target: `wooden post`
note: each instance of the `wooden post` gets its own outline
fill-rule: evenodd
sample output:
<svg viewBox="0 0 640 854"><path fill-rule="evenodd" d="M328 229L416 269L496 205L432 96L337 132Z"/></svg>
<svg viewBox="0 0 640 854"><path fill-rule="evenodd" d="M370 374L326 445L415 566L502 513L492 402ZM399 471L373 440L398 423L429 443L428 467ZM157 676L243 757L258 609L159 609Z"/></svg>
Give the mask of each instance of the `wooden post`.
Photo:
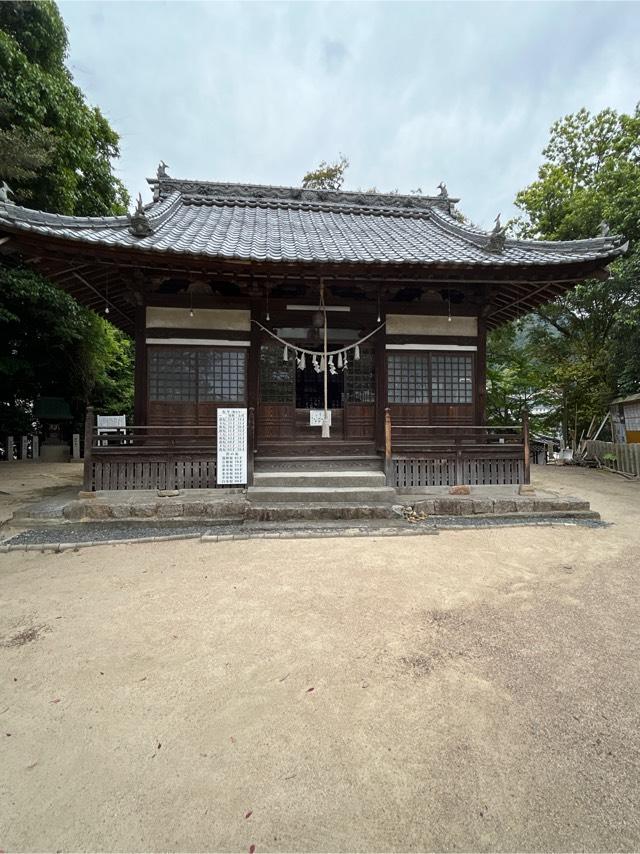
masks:
<svg viewBox="0 0 640 854"><path fill-rule="evenodd" d="M93 429L95 421L94 414L94 410L92 406L88 406L86 412L84 437L85 435L84 446L84 476L83 487L84 491L89 492L93 490L92 453L93 435Z"/></svg>
<svg viewBox="0 0 640 854"><path fill-rule="evenodd" d="M524 457L524 484L530 484L530 446L529 427L528 412L525 408L522 413L522 437Z"/></svg>
<svg viewBox="0 0 640 854"><path fill-rule="evenodd" d="M28 457L28 438L26 435L22 435L20 443L20 458L25 461Z"/></svg>
<svg viewBox="0 0 640 854"><path fill-rule="evenodd" d="M248 411L247 428L247 486L252 486L254 482L255 443L255 409L251 406Z"/></svg>
<svg viewBox="0 0 640 854"><path fill-rule="evenodd" d="M390 410L387 406L384 411L384 426L385 442L384 446L385 452L385 464L386 486L394 485L390 482L393 480L392 445L392 428Z"/></svg>
<svg viewBox="0 0 640 854"><path fill-rule="evenodd" d="M13 461L14 459L13 453L14 445L14 438L11 434L6 437L6 461Z"/></svg>

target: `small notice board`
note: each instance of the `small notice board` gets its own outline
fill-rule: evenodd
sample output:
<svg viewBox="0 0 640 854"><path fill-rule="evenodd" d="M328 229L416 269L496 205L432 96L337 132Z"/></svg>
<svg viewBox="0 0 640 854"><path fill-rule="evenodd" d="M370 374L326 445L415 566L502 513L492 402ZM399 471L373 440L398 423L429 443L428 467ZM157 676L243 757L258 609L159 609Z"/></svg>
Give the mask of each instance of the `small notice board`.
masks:
<svg viewBox="0 0 640 854"><path fill-rule="evenodd" d="M217 413L217 485L232 485L245 484L247 480L247 408L218 408Z"/></svg>
<svg viewBox="0 0 640 854"><path fill-rule="evenodd" d="M324 410L320 409L310 409L310 420L309 422L310 426L317 426L321 427L323 423L324 414ZM328 419L328 423L331 427L331 410L327 410Z"/></svg>

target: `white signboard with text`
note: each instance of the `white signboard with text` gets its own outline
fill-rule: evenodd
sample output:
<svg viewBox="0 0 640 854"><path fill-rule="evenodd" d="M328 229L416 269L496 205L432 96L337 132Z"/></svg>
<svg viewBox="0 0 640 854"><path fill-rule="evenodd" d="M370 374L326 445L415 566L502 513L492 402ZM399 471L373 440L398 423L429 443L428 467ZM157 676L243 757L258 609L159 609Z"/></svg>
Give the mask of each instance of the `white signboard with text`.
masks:
<svg viewBox="0 0 640 854"><path fill-rule="evenodd" d="M247 480L247 408L218 408L217 413L217 485L230 485L245 484Z"/></svg>
<svg viewBox="0 0 640 854"><path fill-rule="evenodd" d="M321 427L323 423L324 414L324 410L310 409L310 420L309 422L310 426L317 426ZM329 427L331 425L331 410L327 411Z"/></svg>

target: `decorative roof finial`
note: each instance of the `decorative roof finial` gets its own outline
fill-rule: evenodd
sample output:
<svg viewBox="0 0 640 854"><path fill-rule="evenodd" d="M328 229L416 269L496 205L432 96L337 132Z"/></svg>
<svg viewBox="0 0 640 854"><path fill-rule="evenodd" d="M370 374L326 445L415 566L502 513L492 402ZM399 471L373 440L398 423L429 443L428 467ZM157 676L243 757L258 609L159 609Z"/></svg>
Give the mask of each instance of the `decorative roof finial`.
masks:
<svg viewBox="0 0 640 854"><path fill-rule="evenodd" d="M609 236L610 232L610 226L604 219L599 226L599 237L605 237Z"/></svg>
<svg viewBox="0 0 640 854"><path fill-rule="evenodd" d="M161 160L158 166L157 171L157 178L162 178L169 177L167 173L168 164Z"/></svg>
<svg viewBox="0 0 640 854"><path fill-rule="evenodd" d="M495 224L493 230L490 232L488 241L485 247L487 251L498 253L501 253L504 249L506 238L506 226L501 226L500 212L495 219Z"/></svg>
<svg viewBox="0 0 640 854"><path fill-rule="evenodd" d="M140 192L137 197L136 208L133 214L129 214L130 227L129 231L136 237L145 237L152 233L153 230L146 215Z"/></svg>
<svg viewBox="0 0 640 854"><path fill-rule="evenodd" d="M440 189L439 197L443 199L448 199L448 193L446 185L443 181L441 181L438 186L439 191Z"/></svg>
<svg viewBox="0 0 640 854"><path fill-rule="evenodd" d="M9 195L15 195L7 183L3 179L0 189L0 202L7 204L15 204L9 199Z"/></svg>

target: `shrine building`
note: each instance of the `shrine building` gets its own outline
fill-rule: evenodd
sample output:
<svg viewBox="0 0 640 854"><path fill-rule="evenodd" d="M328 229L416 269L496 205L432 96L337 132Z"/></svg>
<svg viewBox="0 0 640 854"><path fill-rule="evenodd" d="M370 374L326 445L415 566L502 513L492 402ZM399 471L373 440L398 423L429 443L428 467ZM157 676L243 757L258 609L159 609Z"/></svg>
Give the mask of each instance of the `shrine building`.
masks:
<svg viewBox="0 0 640 854"><path fill-rule="evenodd" d="M626 250L622 240L604 233L594 239L559 242L509 239L497 219L495 230L486 233L464 220L443 184L437 196L366 193L179 180L168 176L162 164L151 184L154 200L128 216L84 217L55 215L0 202L0 245L5 261L25 262L89 308L101 313L135 339L135 415L125 432L99 437L90 408L85 433L85 488L91 490L247 487L259 492L287 471L304 471L312 487L321 473L371 472L387 489L462 484L516 484L528 481L527 425L485 425L487 332L557 297L588 277L607 278L607 265Z"/></svg>

